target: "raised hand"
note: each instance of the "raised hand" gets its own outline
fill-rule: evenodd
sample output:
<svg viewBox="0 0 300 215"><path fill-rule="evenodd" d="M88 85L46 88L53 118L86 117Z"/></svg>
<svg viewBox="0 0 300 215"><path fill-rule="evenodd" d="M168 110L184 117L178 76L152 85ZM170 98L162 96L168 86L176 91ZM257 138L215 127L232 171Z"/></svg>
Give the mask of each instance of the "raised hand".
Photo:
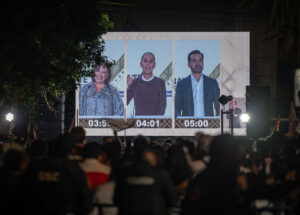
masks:
<svg viewBox="0 0 300 215"><path fill-rule="evenodd" d="M127 75L127 85L131 85L133 82L133 78L129 75Z"/></svg>

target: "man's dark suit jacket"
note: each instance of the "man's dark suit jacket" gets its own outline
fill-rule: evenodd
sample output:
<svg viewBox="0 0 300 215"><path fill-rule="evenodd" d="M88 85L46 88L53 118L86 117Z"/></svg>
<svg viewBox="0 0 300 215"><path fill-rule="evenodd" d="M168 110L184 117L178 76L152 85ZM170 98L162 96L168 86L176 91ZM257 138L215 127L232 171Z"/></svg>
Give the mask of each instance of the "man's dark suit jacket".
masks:
<svg viewBox="0 0 300 215"><path fill-rule="evenodd" d="M192 86L191 79L191 75L189 75L189 76L179 81L177 84L175 96L175 117L180 116L194 116L194 106ZM218 100L220 96L220 90L218 84L216 80L205 75L203 75L203 85L204 93L203 91L204 99L204 109L205 116L214 116L213 106L215 107L216 111L216 115L219 116L220 114L220 105Z"/></svg>

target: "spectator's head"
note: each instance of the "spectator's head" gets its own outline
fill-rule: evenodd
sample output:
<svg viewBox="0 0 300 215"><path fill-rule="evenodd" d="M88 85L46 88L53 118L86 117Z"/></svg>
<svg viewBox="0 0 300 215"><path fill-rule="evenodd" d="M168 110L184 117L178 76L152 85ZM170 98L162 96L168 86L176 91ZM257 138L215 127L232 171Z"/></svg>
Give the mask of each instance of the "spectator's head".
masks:
<svg viewBox="0 0 300 215"><path fill-rule="evenodd" d="M142 135L138 135L133 138L131 142L127 143L126 155L124 156L128 159L132 161L135 161L143 159L143 153L148 146L149 146L150 142L150 140L146 137Z"/></svg>
<svg viewBox="0 0 300 215"><path fill-rule="evenodd" d="M162 147L164 151L167 151L173 144L174 146L174 141L170 138L167 138L164 142Z"/></svg>
<svg viewBox="0 0 300 215"><path fill-rule="evenodd" d="M196 151L194 143L191 141L186 139L182 141L183 146L187 148L189 153L192 158L196 157L195 156Z"/></svg>
<svg viewBox="0 0 300 215"><path fill-rule="evenodd" d="M134 138L132 143L133 145L132 144L133 151L136 155L139 154L143 153L144 150L149 146L150 142L148 138L142 135L139 135Z"/></svg>
<svg viewBox="0 0 300 215"><path fill-rule="evenodd" d="M153 149L154 148L151 148L150 146L148 147L144 150L143 155L144 160L145 160L152 166L156 166L158 164L157 159L157 158Z"/></svg>
<svg viewBox="0 0 300 215"><path fill-rule="evenodd" d="M76 144L82 144L84 141L86 137L86 135L85 131L82 127L78 126L79 127L74 127L71 131L71 135L75 138Z"/></svg>
<svg viewBox="0 0 300 215"><path fill-rule="evenodd" d="M121 146L119 142L117 141L111 141L113 142L103 144L103 152L105 156L105 159L106 163L110 163L121 159Z"/></svg>
<svg viewBox="0 0 300 215"><path fill-rule="evenodd" d="M172 144L170 143L164 143L163 145L163 149L164 151L168 151L172 146Z"/></svg>
<svg viewBox="0 0 300 215"><path fill-rule="evenodd" d="M112 142L112 138L107 136L108 137L104 137L103 139L103 143L111 143Z"/></svg>
<svg viewBox="0 0 300 215"><path fill-rule="evenodd" d="M195 136L196 150L196 157L201 157L209 154L210 145L213 138L213 136L205 135L203 133L198 132Z"/></svg>
<svg viewBox="0 0 300 215"><path fill-rule="evenodd" d="M176 186L180 184L191 177L192 173L190 167L187 162L183 149L183 144L180 142L184 140L178 138L176 141L178 143L174 145L167 151L166 156L164 160L164 164L165 166L169 171L174 184Z"/></svg>
<svg viewBox="0 0 300 215"><path fill-rule="evenodd" d="M209 162L216 166L220 167L224 169L235 167L237 167L241 161L241 157L240 156L238 143L234 137L228 134L223 134L225 135L220 135L215 137L212 141L210 148L211 161Z"/></svg>
<svg viewBox="0 0 300 215"><path fill-rule="evenodd" d="M202 73L203 68L204 64L203 62L204 58L203 52L202 54L199 50L192 50L188 55L188 67L191 69L192 73Z"/></svg>
<svg viewBox="0 0 300 215"><path fill-rule="evenodd" d="M76 141L75 143L75 138L69 134L65 134L58 136L54 141L55 146L54 147L54 156L59 157L66 157L72 153L73 149L75 149Z"/></svg>
<svg viewBox="0 0 300 215"><path fill-rule="evenodd" d="M152 152L155 154L156 160L158 165L162 165L163 164L164 156L164 149L159 145L152 145L151 148Z"/></svg>
<svg viewBox="0 0 300 215"><path fill-rule="evenodd" d="M30 149L31 154L34 159L38 160L46 157L48 153L48 143L42 140L39 140L32 142Z"/></svg>
<svg viewBox="0 0 300 215"><path fill-rule="evenodd" d="M29 158L25 152L17 149L9 149L5 154L3 160L3 168L7 173L16 174L21 174L25 172L29 163Z"/></svg>
<svg viewBox="0 0 300 215"><path fill-rule="evenodd" d="M152 75L153 71L153 69L154 69L156 65L155 61L155 57L153 53L149 52L147 52L142 55L140 65L142 69L143 73L143 75Z"/></svg>
<svg viewBox="0 0 300 215"><path fill-rule="evenodd" d="M169 138L167 138L164 142L164 144L169 144L173 145L174 141L173 143L173 139Z"/></svg>
<svg viewBox="0 0 300 215"><path fill-rule="evenodd" d="M110 82L111 76L111 70L104 65L99 65L101 66L96 66L93 68L94 74L94 75L93 79L95 83L102 84L108 84Z"/></svg>
<svg viewBox="0 0 300 215"><path fill-rule="evenodd" d="M100 144L96 142L90 142L92 143L87 143L84 147L82 151L82 155L83 159L93 158L98 159L101 163L103 159L102 160L101 152L102 154L102 149ZM101 159L100 157L101 156Z"/></svg>

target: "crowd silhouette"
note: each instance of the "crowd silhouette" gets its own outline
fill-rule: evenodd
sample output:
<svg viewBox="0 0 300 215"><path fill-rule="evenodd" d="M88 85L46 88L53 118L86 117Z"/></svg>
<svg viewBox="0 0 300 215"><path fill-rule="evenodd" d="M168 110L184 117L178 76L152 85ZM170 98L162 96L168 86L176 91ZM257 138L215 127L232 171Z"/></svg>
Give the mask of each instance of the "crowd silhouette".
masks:
<svg viewBox="0 0 300 215"><path fill-rule="evenodd" d="M75 126L72 131L47 141L36 138L32 140L4 139L1 142L0 196L1 210L5 214L137 214L228 214L261 214L266 211L272 214L299 214L300 180L300 134L286 135L278 131L274 132L266 138L252 141L235 137L228 134L213 136L197 133L194 137L186 139L182 138L167 139L164 143L152 141L145 136L139 135L126 142L121 142L115 131L115 137L106 137L102 143L92 142L86 142L84 129Z"/></svg>

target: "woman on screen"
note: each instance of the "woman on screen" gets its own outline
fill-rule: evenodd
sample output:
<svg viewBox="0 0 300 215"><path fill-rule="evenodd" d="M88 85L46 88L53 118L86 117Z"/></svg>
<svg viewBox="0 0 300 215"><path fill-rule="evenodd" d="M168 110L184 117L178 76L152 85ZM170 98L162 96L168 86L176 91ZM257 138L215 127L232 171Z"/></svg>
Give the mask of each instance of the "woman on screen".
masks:
<svg viewBox="0 0 300 215"><path fill-rule="evenodd" d="M155 58L154 54L150 52L147 52L142 55L140 65L142 69L142 75L134 79L129 76L127 78L127 82L128 86L127 91L127 106L133 98L134 100L134 105L135 115L164 115L166 107L166 90L165 81L162 79L153 75L153 70L155 67Z"/></svg>
<svg viewBox="0 0 300 215"><path fill-rule="evenodd" d="M111 70L104 66L105 65L101 65L94 68L94 75L93 80L89 83L85 84L80 90L79 95L79 115L84 116L123 116L124 110L123 103L119 93L118 89L113 86L109 83L111 76Z"/></svg>

